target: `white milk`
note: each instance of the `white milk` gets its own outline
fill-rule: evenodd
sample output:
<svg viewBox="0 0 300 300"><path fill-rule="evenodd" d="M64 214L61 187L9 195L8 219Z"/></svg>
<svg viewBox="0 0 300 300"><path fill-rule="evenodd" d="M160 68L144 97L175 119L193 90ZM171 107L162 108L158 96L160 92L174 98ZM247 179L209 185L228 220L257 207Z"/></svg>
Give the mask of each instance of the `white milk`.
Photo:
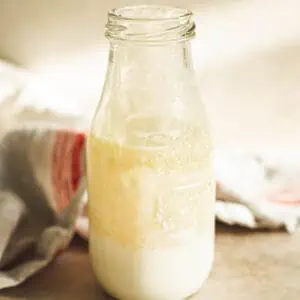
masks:
<svg viewBox="0 0 300 300"><path fill-rule="evenodd" d="M194 237L190 238L180 245L164 249L147 249L133 250L125 247L108 238L103 238L91 231L90 240L90 250L96 276L106 290L112 295L123 300L138 300L142 299L147 300L181 300L195 293L199 290L209 273L212 265L213 257L213 237L210 233L199 237Z"/></svg>

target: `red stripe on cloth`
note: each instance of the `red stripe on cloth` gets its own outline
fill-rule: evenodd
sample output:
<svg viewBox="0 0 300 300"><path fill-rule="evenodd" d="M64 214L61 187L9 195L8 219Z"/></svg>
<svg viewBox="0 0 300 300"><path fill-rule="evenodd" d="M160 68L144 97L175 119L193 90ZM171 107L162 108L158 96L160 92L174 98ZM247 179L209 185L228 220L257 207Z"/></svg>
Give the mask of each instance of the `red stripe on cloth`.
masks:
<svg viewBox="0 0 300 300"><path fill-rule="evenodd" d="M52 170L53 174L53 184L55 197L56 207L57 211L62 211L67 205L69 200L68 192L67 194L68 188L66 183L65 174L65 168L67 167L66 163L67 153L67 147L69 138L67 132L58 132L56 135L56 141L54 145L54 162Z"/></svg>
<svg viewBox="0 0 300 300"><path fill-rule="evenodd" d="M270 202L283 205L286 206L299 206L300 204L300 197L291 191L286 190L282 190L275 193L274 193L268 197L269 202Z"/></svg>
<svg viewBox="0 0 300 300"><path fill-rule="evenodd" d="M72 157L72 183L73 193L77 190L80 179L82 175L81 157L82 149L85 143L85 135L82 133L76 135L74 146L73 144Z"/></svg>
<svg viewBox="0 0 300 300"><path fill-rule="evenodd" d="M52 161L52 181L56 206L58 212L62 211L68 204L74 193L77 189L80 179L82 175L81 160L81 153L85 140L85 135L82 133L77 134L72 132L65 131L61 131L56 134L53 148Z"/></svg>

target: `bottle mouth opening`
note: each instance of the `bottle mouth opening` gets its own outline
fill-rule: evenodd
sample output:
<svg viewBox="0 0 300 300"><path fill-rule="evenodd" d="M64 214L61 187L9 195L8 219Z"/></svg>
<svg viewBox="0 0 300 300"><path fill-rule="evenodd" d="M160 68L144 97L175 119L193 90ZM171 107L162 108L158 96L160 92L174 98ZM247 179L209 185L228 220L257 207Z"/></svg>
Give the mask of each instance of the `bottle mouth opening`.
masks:
<svg viewBox="0 0 300 300"><path fill-rule="evenodd" d="M168 6L144 5L135 5L112 9L108 14L108 22L106 26L106 37L111 40L122 41L132 41L144 43L158 43L177 42L190 39L195 35L195 24L192 20L193 13L187 9Z"/></svg>
<svg viewBox="0 0 300 300"><path fill-rule="evenodd" d="M135 22L160 22L176 20L183 18L188 18L192 16L192 12L187 9L168 6L146 5L136 5L134 6L129 6L121 8L115 8L109 11L109 18L120 19Z"/></svg>

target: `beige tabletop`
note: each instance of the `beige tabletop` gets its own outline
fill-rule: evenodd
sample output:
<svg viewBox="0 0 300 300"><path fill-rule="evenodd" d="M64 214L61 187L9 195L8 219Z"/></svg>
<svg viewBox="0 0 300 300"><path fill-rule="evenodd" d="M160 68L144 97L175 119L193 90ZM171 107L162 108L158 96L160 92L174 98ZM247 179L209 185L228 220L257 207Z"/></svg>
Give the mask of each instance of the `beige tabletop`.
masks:
<svg viewBox="0 0 300 300"><path fill-rule="evenodd" d="M298 300L300 296L300 234L289 235L284 232L251 232L237 228L217 226L216 257L214 267L210 277L199 294L193 299L208 300ZM65 300L105 300L110 298L104 295L94 278L88 256L87 243L76 238L68 251L62 254L47 268L19 287L0 292L0 299L10 300L14 299Z"/></svg>

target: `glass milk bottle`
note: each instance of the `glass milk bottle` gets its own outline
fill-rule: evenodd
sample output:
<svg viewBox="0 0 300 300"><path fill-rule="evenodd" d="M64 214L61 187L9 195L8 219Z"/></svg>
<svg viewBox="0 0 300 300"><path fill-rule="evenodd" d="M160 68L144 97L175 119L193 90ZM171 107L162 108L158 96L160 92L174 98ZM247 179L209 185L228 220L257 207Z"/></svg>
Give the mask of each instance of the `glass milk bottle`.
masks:
<svg viewBox="0 0 300 300"><path fill-rule="evenodd" d="M214 214L215 188L211 139L203 105L199 97L191 56L190 41L195 35L195 26L192 20L192 14L188 10L169 7L145 6L132 6L113 10L109 13L106 36L110 41L109 63L101 100L94 117L88 140L87 159L90 229L90 251L93 268L99 281L109 294L119 299L132 300L170 300L183 299L197 292L209 274L212 265L214 249Z"/></svg>

